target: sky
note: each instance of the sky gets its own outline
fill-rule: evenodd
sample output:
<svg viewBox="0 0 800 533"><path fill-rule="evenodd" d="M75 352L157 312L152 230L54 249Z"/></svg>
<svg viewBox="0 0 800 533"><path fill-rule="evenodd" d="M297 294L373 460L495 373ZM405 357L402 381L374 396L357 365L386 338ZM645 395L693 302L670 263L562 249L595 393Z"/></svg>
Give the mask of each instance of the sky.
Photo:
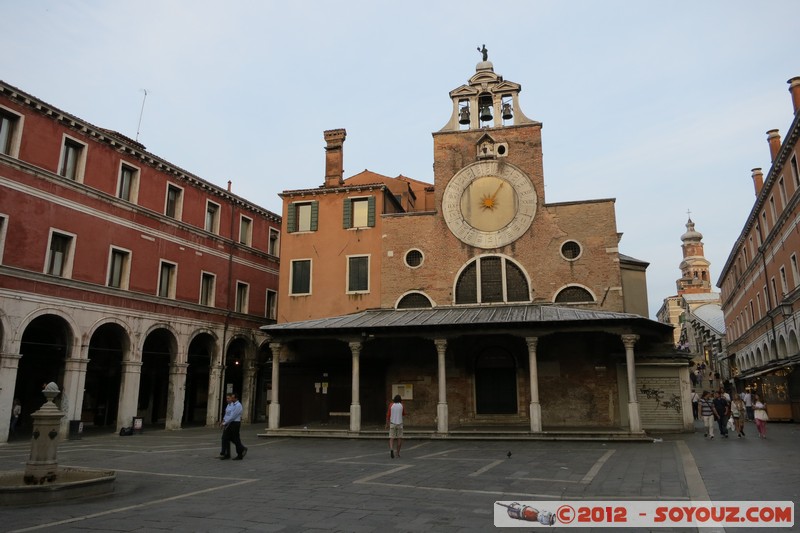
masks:
<svg viewBox="0 0 800 533"><path fill-rule="evenodd" d="M787 80L799 75L800 3L794 0L619 1L615 0L441 1L274 1L138 0L134 2L87 0L0 0L0 79L90 123L138 139L152 153L222 188L231 180L233 192L280 215L280 190L318 187L324 182L324 129L345 128L344 162L346 178L363 170L433 182L433 134L448 122L452 108L448 93L468 81L481 57L477 48L485 44L496 73L521 85L520 107L527 117L543 123L545 194L547 203L615 198L621 253L650 263L647 274L649 308L652 319L665 298L675 294L688 211L703 239L715 284L756 198L750 170L760 166L766 175L771 162L765 132L776 128L784 135L794 118Z"/></svg>

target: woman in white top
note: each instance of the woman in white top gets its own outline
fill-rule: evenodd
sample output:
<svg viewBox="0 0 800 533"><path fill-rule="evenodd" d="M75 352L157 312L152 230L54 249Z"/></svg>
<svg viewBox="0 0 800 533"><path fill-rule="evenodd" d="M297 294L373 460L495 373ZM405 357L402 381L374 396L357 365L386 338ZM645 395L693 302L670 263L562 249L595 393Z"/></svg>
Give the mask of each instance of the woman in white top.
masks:
<svg viewBox="0 0 800 533"><path fill-rule="evenodd" d="M755 423L759 433L760 438L766 439L766 423L769 419L767 412L767 406L765 402L762 402L760 396L757 394L753 394L753 403Z"/></svg>

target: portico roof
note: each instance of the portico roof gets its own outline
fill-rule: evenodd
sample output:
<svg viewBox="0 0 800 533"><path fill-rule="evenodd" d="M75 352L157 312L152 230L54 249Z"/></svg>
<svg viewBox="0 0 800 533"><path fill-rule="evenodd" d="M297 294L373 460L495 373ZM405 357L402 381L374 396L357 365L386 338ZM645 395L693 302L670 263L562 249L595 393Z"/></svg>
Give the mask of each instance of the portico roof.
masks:
<svg viewBox="0 0 800 533"><path fill-rule="evenodd" d="M529 328L582 329L589 328L596 330L605 325L616 332L627 326L631 333L672 334L672 326L650 320L640 315L546 304L504 304L499 305L447 306L412 309L371 309L347 315L262 326L261 330L275 338L298 337L319 337L352 333L406 333L441 330L486 329L499 330L503 329L516 330Z"/></svg>

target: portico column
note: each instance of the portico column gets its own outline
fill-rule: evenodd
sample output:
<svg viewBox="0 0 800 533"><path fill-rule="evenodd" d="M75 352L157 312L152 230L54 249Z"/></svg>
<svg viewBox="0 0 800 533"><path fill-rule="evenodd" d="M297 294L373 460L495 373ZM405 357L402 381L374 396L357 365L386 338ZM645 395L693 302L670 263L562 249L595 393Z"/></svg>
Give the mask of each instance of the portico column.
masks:
<svg viewBox="0 0 800 533"><path fill-rule="evenodd" d="M65 370L61 393L60 406L65 415L60 422L61 428L60 435L65 438L68 434L69 420L80 420L82 413L82 407L86 374L86 370L88 363L88 345L81 348L81 357L77 358L67 358L65 361Z"/></svg>
<svg viewBox="0 0 800 533"><path fill-rule="evenodd" d="M438 358L438 388L439 398L437 406L437 432L447 434L449 429L448 414L448 406L446 398L446 362L445 358L447 343L447 339L435 339L434 343L436 347Z"/></svg>
<svg viewBox="0 0 800 533"><path fill-rule="evenodd" d="M131 427L133 418L138 414L138 400L142 362L140 361L122 361L122 372L119 405L117 420L117 431L123 427Z"/></svg>
<svg viewBox="0 0 800 533"><path fill-rule="evenodd" d="M639 410L639 406L636 394L636 380L634 354L634 344L640 339L638 335L629 334L627 335L621 335L626 354L626 365L628 385L628 401L629 423L631 432L641 432L641 423Z"/></svg>
<svg viewBox="0 0 800 533"><path fill-rule="evenodd" d="M183 414L185 402L185 386L187 374L188 363L173 363L170 367L169 393L167 407L165 429L170 430L176 430L181 428Z"/></svg>
<svg viewBox="0 0 800 533"><path fill-rule="evenodd" d="M538 376L537 355L536 351L538 343L538 337L525 337L528 348L529 362L529 370L530 392L531 397L529 407L531 432L542 432L541 406L539 400Z"/></svg>
<svg viewBox="0 0 800 533"><path fill-rule="evenodd" d="M213 427L217 425L220 420L221 405L222 383L221 383L224 367L218 363L212 363L209 370L209 378L206 423L206 427Z"/></svg>
<svg viewBox="0 0 800 533"><path fill-rule="evenodd" d="M245 363L245 368L243 377L242 396L241 401L243 409L242 416L242 424L248 424L252 422L252 410L254 391L254 385L256 373L255 361L248 358Z"/></svg>
<svg viewBox="0 0 800 533"><path fill-rule="evenodd" d="M268 429L278 429L280 420L279 387L279 371L281 347L281 343L273 342L269 344L271 350L272 356L271 400L269 406L269 412Z"/></svg>
<svg viewBox="0 0 800 533"><path fill-rule="evenodd" d="M352 387L350 413L350 432L360 432L361 424L361 409L359 397L360 392L359 388L360 370L359 366L360 354L363 344L360 342L350 342L349 345L352 355Z"/></svg>
<svg viewBox="0 0 800 533"><path fill-rule="evenodd" d="M7 442L10 426L10 421L19 361L23 355L7 353L0 353L0 443Z"/></svg>

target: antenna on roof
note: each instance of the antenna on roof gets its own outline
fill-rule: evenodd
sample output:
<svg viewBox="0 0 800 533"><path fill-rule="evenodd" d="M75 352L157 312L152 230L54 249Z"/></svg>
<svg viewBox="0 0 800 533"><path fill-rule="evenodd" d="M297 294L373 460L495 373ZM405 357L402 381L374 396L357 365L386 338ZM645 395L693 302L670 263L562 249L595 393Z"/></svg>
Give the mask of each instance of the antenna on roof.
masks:
<svg viewBox="0 0 800 533"><path fill-rule="evenodd" d="M138 140L140 129L143 113L145 103L147 95L147 90L145 89L141 89L144 93L141 110L140 112L139 123L138 121L136 136L135 141L138 142Z"/></svg>

